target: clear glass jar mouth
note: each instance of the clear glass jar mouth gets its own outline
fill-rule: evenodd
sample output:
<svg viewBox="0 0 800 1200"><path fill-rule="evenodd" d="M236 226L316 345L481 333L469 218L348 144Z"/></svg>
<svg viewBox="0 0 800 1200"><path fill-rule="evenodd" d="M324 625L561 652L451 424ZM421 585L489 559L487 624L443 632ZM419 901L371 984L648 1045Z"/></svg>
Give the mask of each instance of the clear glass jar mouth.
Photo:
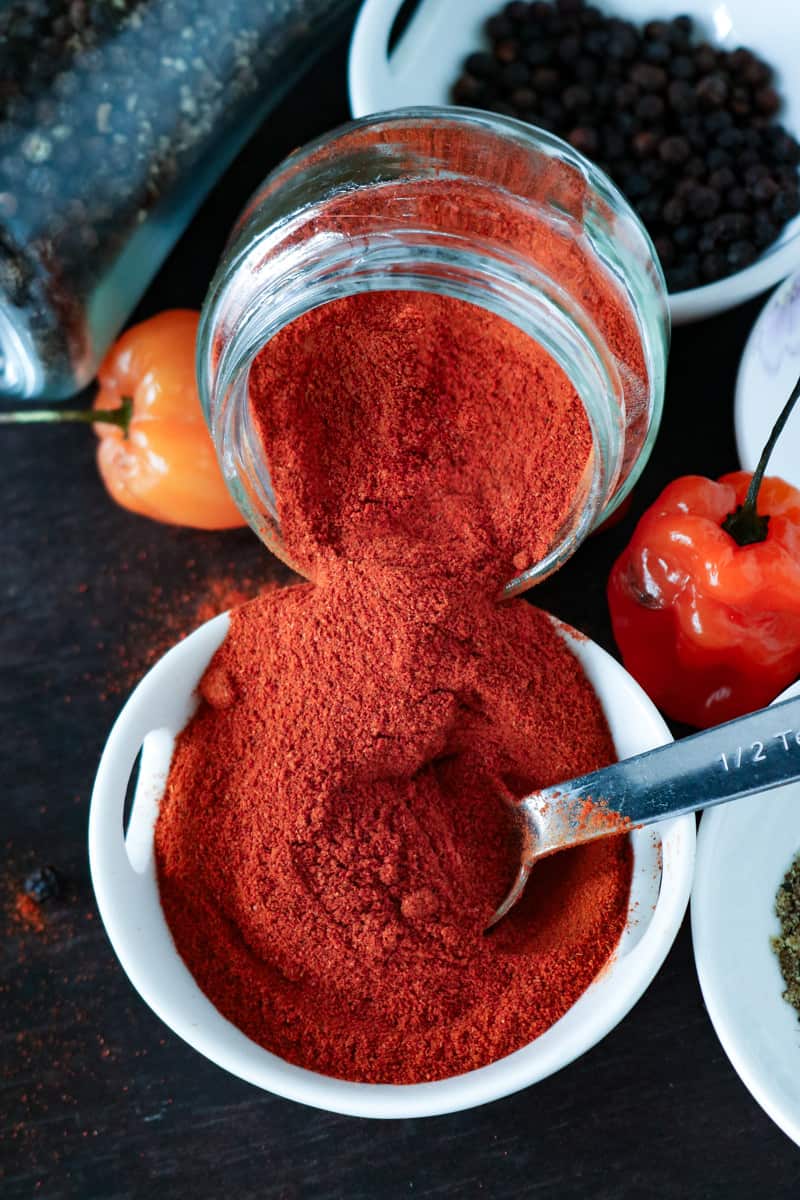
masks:
<svg viewBox="0 0 800 1200"><path fill-rule="evenodd" d="M579 512L572 514L544 557L506 583L502 594L510 596L535 584L560 566L595 527L622 501L642 471L656 434L661 413L668 333L666 289L653 245L621 195L605 176L559 139L507 118L472 110L407 109L350 123L296 152L268 178L235 228L228 255L214 280L204 309L198 346L198 366L203 402L228 483L250 524L268 547L297 571L298 566L282 539L276 500L262 450L247 415L247 383L252 360L266 342L298 316L337 297L367 290L432 290L477 303L509 319L545 345L575 386L591 424L594 452ZM313 241L296 243L283 277L274 262L262 287L258 280L277 244L307 219L310 209L323 214L329 196L314 197L308 205L293 208L280 193L286 178L302 193L302 171L341 139L350 139L361 129L399 129L418 123L486 128L540 153L543 146L577 166L601 204L623 212L628 236L634 228L642 258L661 309L648 327L633 298L646 363L649 407L647 432L635 458L620 480L620 428L613 423L611 395L619 412L624 410L617 370L590 315L552 279L521 259L449 237L440 230L384 227L358 233L358 270L337 247ZM248 302L240 308L219 351L219 332L236 305L233 295L241 278L249 282ZM482 180L486 188L502 195L502 185ZM284 215L277 214L270 198L281 198ZM431 164L414 164L420 173Z"/></svg>

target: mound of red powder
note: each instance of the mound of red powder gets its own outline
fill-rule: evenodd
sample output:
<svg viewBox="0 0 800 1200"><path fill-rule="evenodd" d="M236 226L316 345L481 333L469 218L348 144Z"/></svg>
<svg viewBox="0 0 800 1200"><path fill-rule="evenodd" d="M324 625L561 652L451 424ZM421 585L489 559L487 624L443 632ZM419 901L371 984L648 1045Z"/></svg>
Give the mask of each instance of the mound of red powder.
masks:
<svg viewBox="0 0 800 1200"><path fill-rule="evenodd" d="M521 600L497 605L493 594L524 556L526 564L549 545L581 481L590 447L584 418L561 374L538 347L498 319L455 301L412 293L372 293L307 313L266 346L254 369L250 400L272 473L286 546L317 582L267 594L233 612L230 631L202 681L200 709L178 741L155 835L161 900L178 949L211 1001L254 1040L295 1063L354 1081L409 1083L456 1074L500 1058L542 1033L576 1001L610 956L626 921L632 862L627 839L609 839L540 863L518 908L487 937L483 930L513 878L518 850L501 794L523 792L602 765L614 755L599 701L549 618Z"/></svg>

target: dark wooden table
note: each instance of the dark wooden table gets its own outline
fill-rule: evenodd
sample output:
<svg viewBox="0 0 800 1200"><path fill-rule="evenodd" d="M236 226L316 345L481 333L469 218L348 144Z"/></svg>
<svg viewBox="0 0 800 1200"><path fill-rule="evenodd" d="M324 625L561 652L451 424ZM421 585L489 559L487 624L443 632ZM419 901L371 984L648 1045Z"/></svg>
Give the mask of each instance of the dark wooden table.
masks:
<svg viewBox="0 0 800 1200"><path fill-rule="evenodd" d="M440 1119L379 1123L328 1115L275 1098L226 1075L171 1034L135 995L109 947L93 902L85 845L88 804L98 754L125 692L157 648L197 622L201 600L214 604L213 580L232 575L251 589L264 579L287 576L247 531L213 536L173 530L124 513L108 501L93 466L93 437L83 428L3 430L0 487L0 731L3 771L2 1103L0 1113L3 1199L180 1200L406 1197L677 1198L799 1200L800 1154L752 1100L726 1060L703 1008L686 925L647 995L614 1032L573 1066L532 1089L478 1110ZM604 580L637 515L672 476L684 472L719 473L736 465L731 410L737 359L760 302L755 302L721 318L675 332L664 423L653 457L637 489L634 511L618 529L592 539L558 575L538 590L535 600L611 647L604 597ZM267 170L293 147L347 118L342 46L277 111L210 198L147 294L137 316L175 305L198 306L235 213ZM43 909L44 927L36 931L15 912L15 897L28 870L41 863L54 863L66 882L64 895Z"/></svg>

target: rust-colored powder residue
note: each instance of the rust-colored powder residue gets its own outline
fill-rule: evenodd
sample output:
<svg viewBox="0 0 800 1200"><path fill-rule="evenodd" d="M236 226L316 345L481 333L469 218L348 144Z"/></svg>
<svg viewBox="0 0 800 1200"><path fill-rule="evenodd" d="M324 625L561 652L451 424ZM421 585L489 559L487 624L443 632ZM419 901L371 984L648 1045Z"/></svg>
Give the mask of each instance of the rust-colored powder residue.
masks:
<svg viewBox="0 0 800 1200"><path fill-rule="evenodd" d="M293 577L289 569L265 555L263 570L260 574L243 570L234 562L227 563L223 572L207 573L213 569L192 559L184 565L183 581L179 589L169 590L159 583L148 588L146 603L132 606L127 614L126 637L115 642L109 667L102 680L102 698L107 699L129 692L149 669L174 645L184 639L202 624L222 613L281 587ZM144 561L135 563L135 569L142 570ZM81 592L89 591L89 585L80 585Z"/></svg>
<svg viewBox="0 0 800 1200"><path fill-rule="evenodd" d="M582 839L586 841L614 833L624 833L632 831L634 827L633 822L627 817L611 808L607 800L588 798L580 803L576 816L577 827Z"/></svg>
<svg viewBox="0 0 800 1200"><path fill-rule="evenodd" d="M38 933L44 932L45 926L45 919L40 906L29 896L20 890L14 898L14 911L18 920L31 930Z"/></svg>

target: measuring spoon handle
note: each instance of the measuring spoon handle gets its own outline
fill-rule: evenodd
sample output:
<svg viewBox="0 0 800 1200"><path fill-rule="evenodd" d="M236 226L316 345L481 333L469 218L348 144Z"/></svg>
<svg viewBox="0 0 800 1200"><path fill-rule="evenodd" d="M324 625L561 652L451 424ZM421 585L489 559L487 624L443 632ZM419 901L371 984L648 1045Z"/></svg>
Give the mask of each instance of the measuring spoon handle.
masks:
<svg viewBox="0 0 800 1200"><path fill-rule="evenodd" d="M800 700L798 696L615 764L551 789L554 800L570 803L588 800L599 802L638 825L670 818L800 780Z"/></svg>

